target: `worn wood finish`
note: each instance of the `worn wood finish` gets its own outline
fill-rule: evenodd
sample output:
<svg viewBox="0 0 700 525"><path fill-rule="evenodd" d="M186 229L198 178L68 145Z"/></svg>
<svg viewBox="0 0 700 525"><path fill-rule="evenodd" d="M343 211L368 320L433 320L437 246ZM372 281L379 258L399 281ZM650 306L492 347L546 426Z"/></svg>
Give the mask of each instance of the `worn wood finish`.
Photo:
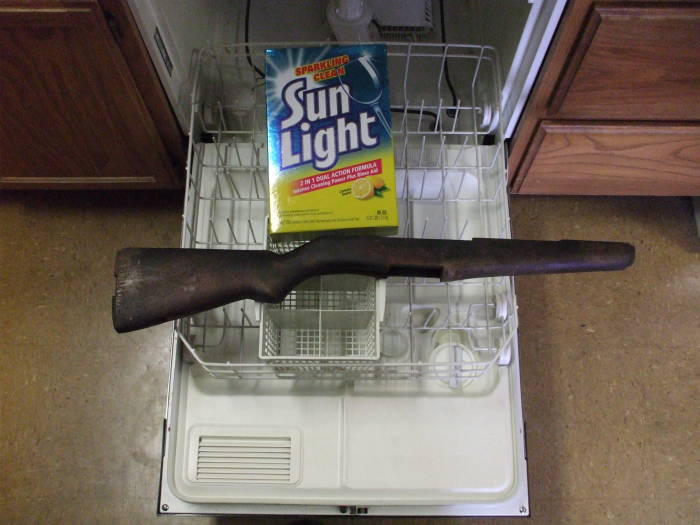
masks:
<svg viewBox="0 0 700 525"><path fill-rule="evenodd" d="M112 304L114 328L119 332L137 330L202 312L244 299L268 303L281 302L298 283L318 275L353 274L384 278L392 276L438 278L443 282L482 277L621 270L633 263L635 251L633 246L625 243L566 240L560 241L539 241L477 238L470 241L435 239L412 239L371 236L320 236L290 252L278 254L265 250L228 250L206 249L130 248L121 249L115 260L116 286Z"/></svg>
<svg viewBox="0 0 700 525"><path fill-rule="evenodd" d="M518 193L527 194L641 195L700 195L700 124L662 123L634 124L626 123L583 123L575 121L543 121L537 133L532 150L527 160L528 174Z"/></svg>
<svg viewBox="0 0 700 525"><path fill-rule="evenodd" d="M700 120L700 5L652 7L626 7L595 4L585 26L573 58L563 76L563 80L555 91L548 112L549 117L566 118L637 120Z"/></svg>
<svg viewBox="0 0 700 525"><path fill-rule="evenodd" d="M0 188L101 188L105 187L138 188L170 187L174 184L176 175L155 125L114 40L99 6L96 1L46 2L4 2L0 3L0 93Z"/></svg>

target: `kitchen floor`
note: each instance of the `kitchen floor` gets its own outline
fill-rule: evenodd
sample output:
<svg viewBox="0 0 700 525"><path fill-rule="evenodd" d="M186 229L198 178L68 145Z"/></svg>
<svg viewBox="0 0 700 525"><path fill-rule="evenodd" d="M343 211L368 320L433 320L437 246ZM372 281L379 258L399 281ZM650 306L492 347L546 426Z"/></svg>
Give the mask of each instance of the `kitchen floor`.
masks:
<svg viewBox="0 0 700 525"><path fill-rule="evenodd" d="M524 407L527 425L531 518L527 523L700 523L700 248L689 198L574 198L514 197L511 204L515 237L546 239L574 238L630 241L637 246L637 261L631 269L620 273L522 277L517 280ZM59 523L291 523L296 518L156 518L156 500L170 338L168 325L118 336L111 327L110 300L113 289L112 269L115 252L123 246L178 246L182 203L179 194L59 192L3 192L0 196L0 465L0 520L4 522ZM512 519L363 519L362 523L514 523ZM349 518L313 518L317 523L334 524L348 522Z"/></svg>

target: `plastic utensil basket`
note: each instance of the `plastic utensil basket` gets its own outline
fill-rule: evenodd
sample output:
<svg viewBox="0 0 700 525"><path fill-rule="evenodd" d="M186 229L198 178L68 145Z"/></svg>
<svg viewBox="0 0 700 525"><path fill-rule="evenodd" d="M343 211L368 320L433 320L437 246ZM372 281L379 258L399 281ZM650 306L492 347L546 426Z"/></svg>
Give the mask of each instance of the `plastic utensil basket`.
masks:
<svg viewBox="0 0 700 525"><path fill-rule="evenodd" d="M259 357L264 360L288 363L371 361L379 358L379 311L383 310L384 282L373 278L359 275L326 275L310 279L299 285L279 304L263 304L261 310L261 321L262 333L260 339ZM267 249L277 253L283 253L300 246L303 242L274 242L268 238Z"/></svg>

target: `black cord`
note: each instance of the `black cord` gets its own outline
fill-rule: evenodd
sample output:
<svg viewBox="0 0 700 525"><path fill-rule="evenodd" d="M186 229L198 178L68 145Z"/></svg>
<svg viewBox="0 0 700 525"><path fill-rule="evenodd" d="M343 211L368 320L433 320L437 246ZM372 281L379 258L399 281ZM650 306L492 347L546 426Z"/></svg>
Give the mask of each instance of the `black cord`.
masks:
<svg viewBox="0 0 700 525"><path fill-rule="evenodd" d="M449 72L448 61L446 56L445 61L444 67L445 75L446 82L450 91L452 95L452 105L457 107L457 99L455 90L450 78ZM444 10L444 1L440 0L440 12L441 34L442 43L446 45L445 25ZM449 109L445 111L449 117L454 118L456 114L456 109Z"/></svg>
<svg viewBox="0 0 700 525"><path fill-rule="evenodd" d="M251 58L248 44L249 38L249 34L250 10L251 0L247 0L246 4L245 17L245 28L244 33L245 49L247 61L252 69L262 78L264 79L265 75L258 67L254 65Z"/></svg>

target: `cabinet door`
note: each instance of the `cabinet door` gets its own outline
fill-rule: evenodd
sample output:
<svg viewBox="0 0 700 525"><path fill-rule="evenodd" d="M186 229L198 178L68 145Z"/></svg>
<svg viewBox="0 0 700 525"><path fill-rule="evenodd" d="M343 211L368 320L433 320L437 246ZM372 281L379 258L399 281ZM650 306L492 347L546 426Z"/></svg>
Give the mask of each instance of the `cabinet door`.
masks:
<svg viewBox="0 0 700 525"><path fill-rule="evenodd" d="M518 194L618 195L700 195L700 125L669 124L597 123L544 121L537 132L525 163L530 166Z"/></svg>
<svg viewBox="0 0 700 525"><path fill-rule="evenodd" d="M637 120L700 120L700 4L694 3L685 5L667 5L631 4L630 6L595 4L575 46L550 101L547 113L550 118Z"/></svg>
<svg viewBox="0 0 700 525"><path fill-rule="evenodd" d="M96 2L0 2L0 162L0 188L40 188L166 187L174 185L175 176L161 139Z"/></svg>

